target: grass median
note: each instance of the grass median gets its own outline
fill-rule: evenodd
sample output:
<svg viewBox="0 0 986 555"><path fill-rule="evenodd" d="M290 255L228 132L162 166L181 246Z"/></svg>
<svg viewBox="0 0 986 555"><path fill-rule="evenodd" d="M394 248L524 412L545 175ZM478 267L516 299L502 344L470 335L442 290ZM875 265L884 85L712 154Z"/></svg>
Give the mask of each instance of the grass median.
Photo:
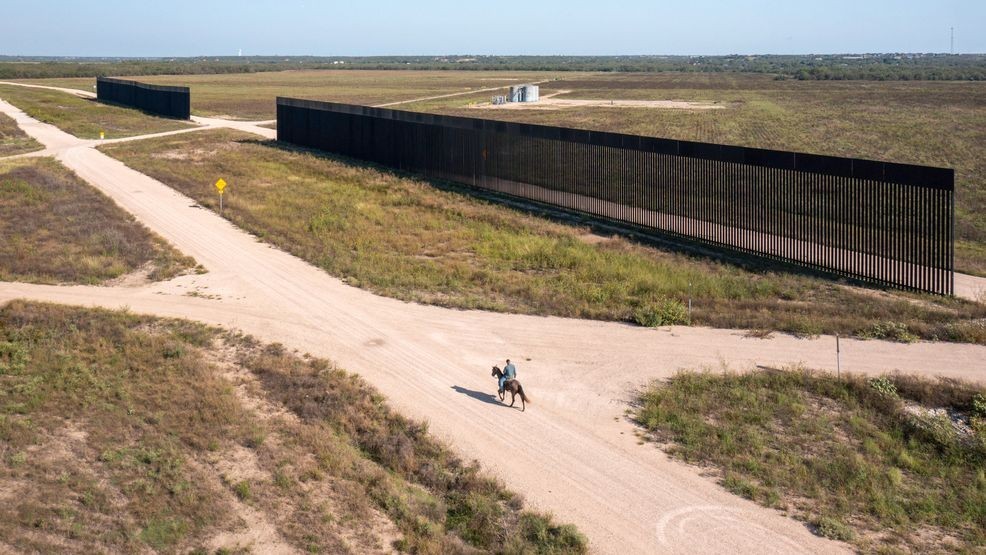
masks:
<svg viewBox="0 0 986 555"><path fill-rule="evenodd" d="M839 286L828 281L781 272L753 271L740 266L642 245L616 236L598 236L585 227L556 222L437 183L405 176L346 160L295 150L227 129L104 146L102 150L215 210L219 200L212 185L220 176L229 182L224 215L239 226L355 285L394 298L452 307L633 322L645 325L687 324L778 330L804 335L838 333L888 338L888 329L902 339L917 337L986 343L986 306L931 296L881 294ZM687 314L687 298L693 298L693 312Z"/></svg>
<svg viewBox="0 0 986 555"><path fill-rule="evenodd" d="M524 510L522 500L428 434L426 426L392 412L380 395L358 378L317 359L296 357L281 348L186 321L139 317L127 313L15 302L0 308L0 491L11 494L0 507L0 545L18 552L160 552L229 553L255 549L263 552L384 553L396 550L417 553L584 553L587 541L574 527L555 523L548 516Z"/></svg>
<svg viewBox="0 0 986 555"><path fill-rule="evenodd" d="M21 160L0 161L0 281L15 281L52 284L98 284L139 271L146 273L146 279L155 281L168 279L196 267L194 260L182 255L161 238L151 232L113 202L56 161L49 158L29 158Z"/></svg>
<svg viewBox="0 0 986 555"><path fill-rule="evenodd" d="M634 417L653 439L660 442L674 457L714 469L724 487L735 493L802 519L818 534L845 541L866 552L940 551L979 552L986 544L986 388L962 382L892 375L868 379L790 369L740 373L684 372L667 381L655 383L641 394Z"/></svg>
<svg viewBox="0 0 986 555"><path fill-rule="evenodd" d="M96 139L100 137L100 132L104 130L106 139L119 138L177 130L189 127L190 123L186 121L157 117L137 110L103 103L60 91L0 84L0 98L16 106L32 117L40 121L51 124L77 137L84 139Z"/></svg>
<svg viewBox="0 0 986 555"><path fill-rule="evenodd" d="M25 134L19 127L14 119L4 114L0 113L0 158L40 150L44 147L41 144Z"/></svg>

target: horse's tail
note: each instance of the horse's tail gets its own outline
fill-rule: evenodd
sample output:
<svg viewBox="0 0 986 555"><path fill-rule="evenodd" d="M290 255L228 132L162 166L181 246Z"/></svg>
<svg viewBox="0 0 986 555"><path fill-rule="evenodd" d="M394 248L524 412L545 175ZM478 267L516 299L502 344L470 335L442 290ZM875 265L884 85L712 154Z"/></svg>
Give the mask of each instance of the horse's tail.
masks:
<svg viewBox="0 0 986 555"><path fill-rule="evenodd" d="M521 386L518 382L518 392L522 400L526 403L531 403L531 402L530 398L525 395L522 385Z"/></svg>

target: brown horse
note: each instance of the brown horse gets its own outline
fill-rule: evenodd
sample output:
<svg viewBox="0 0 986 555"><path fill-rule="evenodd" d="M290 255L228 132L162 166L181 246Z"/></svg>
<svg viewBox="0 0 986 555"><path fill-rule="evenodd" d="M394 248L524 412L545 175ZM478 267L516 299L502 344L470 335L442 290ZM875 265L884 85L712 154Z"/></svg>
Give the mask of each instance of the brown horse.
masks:
<svg viewBox="0 0 986 555"><path fill-rule="evenodd" d="M504 391L498 391L500 400L503 401L505 397L505 392L510 392L511 396L510 408L514 406L515 398L518 394L520 396L522 403L522 413L526 408L526 403L531 401L525 394L522 386L517 379L510 379L504 382ZM492 369L491 376L495 377L498 381L503 374L500 368L495 365Z"/></svg>

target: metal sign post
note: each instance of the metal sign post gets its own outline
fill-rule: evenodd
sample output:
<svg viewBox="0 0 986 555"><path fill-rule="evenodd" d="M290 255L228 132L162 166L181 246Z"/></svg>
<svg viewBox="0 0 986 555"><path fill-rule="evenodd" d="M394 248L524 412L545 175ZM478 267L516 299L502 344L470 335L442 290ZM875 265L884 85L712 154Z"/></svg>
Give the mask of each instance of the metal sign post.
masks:
<svg viewBox="0 0 986 555"><path fill-rule="evenodd" d="M227 184L224 179L220 178L215 184L216 189L218 190L220 203L219 210L219 214L222 215L223 213L223 203L224 191L227 186Z"/></svg>
<svg viewBox="0 0 986 555"><path fill-rule="evenodd" d="M841 355L840 342L840 338L838 334L836 334L836 339L837 361L837 379L841 379Z"/></svg>
<svg viewBox="0 0 986 555"><path fill-rule="evenodd" d="M688 295L689 295L688 300L688 316L690 322L692 310L692 284L690 281L688 285L689 290Z"/></svg>

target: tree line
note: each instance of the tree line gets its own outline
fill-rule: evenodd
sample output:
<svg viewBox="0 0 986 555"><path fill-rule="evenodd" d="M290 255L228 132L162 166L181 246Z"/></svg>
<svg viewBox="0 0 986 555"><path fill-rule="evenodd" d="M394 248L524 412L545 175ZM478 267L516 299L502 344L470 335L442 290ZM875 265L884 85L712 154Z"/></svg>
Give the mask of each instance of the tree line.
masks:
<svg viewBox="0 0 986 555"><path fill-rule="evenodd" d="M130 59L124 58L41 58L0 56L0 79L89 77L175 74L180 75L266 72L293 69L350 69L471 70L632 72L755 73L774 75L778 79L820 80L986 80L986 55L903 54L844 55L684 56L456 56L290 57L263 56Z"/></svg>

